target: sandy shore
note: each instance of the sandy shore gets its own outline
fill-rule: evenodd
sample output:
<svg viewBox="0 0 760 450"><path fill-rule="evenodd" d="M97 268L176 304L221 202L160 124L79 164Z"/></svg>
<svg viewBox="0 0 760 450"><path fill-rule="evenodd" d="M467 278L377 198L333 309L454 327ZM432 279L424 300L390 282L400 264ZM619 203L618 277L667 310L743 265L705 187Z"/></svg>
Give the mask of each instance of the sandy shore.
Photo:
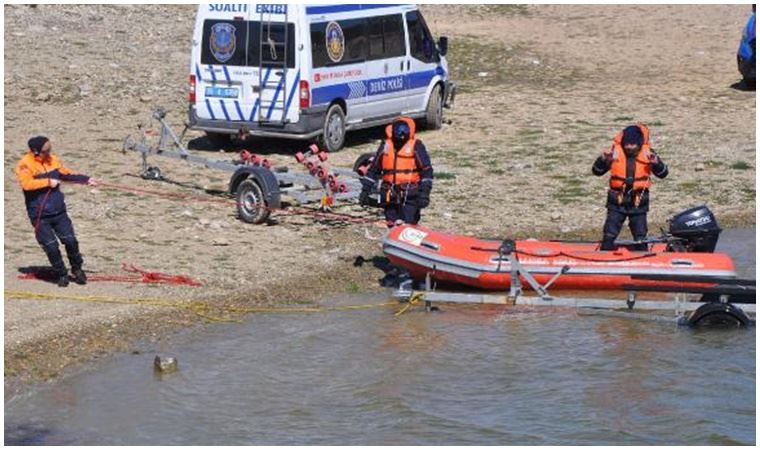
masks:
<svg viewBox="0 0 760 450"><path fill-rule="evenodd" d="M120 153L124 136L136 133L138 123L150 127L150 111L157 105L168 109L170 122L180 129L186 116L186 79L195 6L5 5L5 232L5 290L80 297L66 300L5 299L5 392L29 382L50 379L71 368L114 351L128 351L136 339L169 340L172 330L204 320L191 309L89 302L85 297L156 298L179 303L242 306L312 303L328 294L376 290L383 272L372 264L354 267L355 256L381 256L378 238L383 228L322 222L307 216L275 215L269 226L251 226L238 221L229 206L135 194L106 188L64 187L71 213L89 274L120 275L122 263L201 280L204 288L104 282L60 289L50 283L17 279L21 270L47 264L24 212L23 197L11 174L29 136L42 132L53 139L56 151L68 166L115 184L195 196L226 189L226 174L172 161L154 160L168 178L182 185L138 179L139 158ZM433 34L450 36L450 69L461 90L442 130L421 133L439 175L423 222L432 227L481 236L596 237L604 219L605 179L590 176L590 164L618 130L638 119L651 125L654 147L670 166L671 176L654 184L649 228L654 234L673 213L706 202L725 226L755 226L755 93L739 89L734 52L750 9L748 5L496 6L423 6ZM347 148L331 156L334 165L349 167L360 154L375 150L381 129L350 134ZM298 168L292 156L304 143L260 140L253 151L265 154L277 164ZM380 214L351 205L340 211L366 217ZM233 158L236 148L224 152L198 151L203 156ZM620 31L619 23L633 24L636 31ZM189 132L188 139L202 140L200 133Z"/></svg>

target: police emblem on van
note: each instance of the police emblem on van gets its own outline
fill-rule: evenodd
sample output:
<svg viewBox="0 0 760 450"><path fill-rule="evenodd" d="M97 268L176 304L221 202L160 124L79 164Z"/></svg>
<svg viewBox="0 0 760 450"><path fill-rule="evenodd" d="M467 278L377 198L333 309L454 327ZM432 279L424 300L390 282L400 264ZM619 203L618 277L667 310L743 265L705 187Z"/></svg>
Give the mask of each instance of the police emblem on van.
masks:
<svg viewBox="0 0 760 450"><path fill-rule="evenodd" d="M236 39L235 34L236 30L233 25L226 23L217 23L212 26L209 41L210 49L214 58L222 64L231 59L234 54L236 45Z"/></svg>
<svg viewBox="0 0 760 450"><path fill-rule="evenodd" d="M336 63L341 61L344 55L345 47L345 38L341 26L336 22L329 22L326 28L325 34L327 54L331 61Z"/></svg>

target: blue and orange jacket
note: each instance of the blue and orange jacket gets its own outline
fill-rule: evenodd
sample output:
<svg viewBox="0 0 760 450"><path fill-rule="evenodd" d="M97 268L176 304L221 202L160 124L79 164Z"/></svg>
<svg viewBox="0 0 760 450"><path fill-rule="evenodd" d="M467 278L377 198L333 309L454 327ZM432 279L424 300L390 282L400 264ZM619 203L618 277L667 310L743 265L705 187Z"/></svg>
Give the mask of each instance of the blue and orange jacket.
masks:
<svg viewBox="0 0 760 450"><path fill-rule="evenodd" d="M27 212L31 220L41 217L51 217L66 211L66 207L63 193L60 189L60 185L53 188L50 183L50 179L79 183L88 183L90 176L76 173L63 165L58 157L52 154L44 159L30 151L20 160L16 168L16 175L24 193ZM42 206L42 211L38 210Z"/></svg>
<svg viewBox="0 0 760 450"><path fill-rule="evenodd" d="M423 142L416 138L415 123L411 118L403 117L399 118L409 125L410 135L408 142L400 149L395 149L392 139L392 125L386 126L386 138L380 145L363 181L373 185L381 176L385 185L405 186L414 185L420 185L429 191L432 186L433 170L429 155Z"/></svg>

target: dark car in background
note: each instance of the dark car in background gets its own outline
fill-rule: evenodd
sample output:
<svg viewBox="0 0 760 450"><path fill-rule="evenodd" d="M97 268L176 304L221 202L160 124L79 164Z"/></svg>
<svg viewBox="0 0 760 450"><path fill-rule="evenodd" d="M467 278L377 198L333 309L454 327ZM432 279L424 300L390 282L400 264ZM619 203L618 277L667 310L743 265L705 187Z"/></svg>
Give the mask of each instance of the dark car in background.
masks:
<svg viewBox="0 0 760 450"><path fill-rule="evenodd" d="M743 31L739 47L737 53L737 59L738 69L742 76L746 86L753 88L755 87L755 73L756 69L755 54L755 5L752 5L752 13Z"/></svg>

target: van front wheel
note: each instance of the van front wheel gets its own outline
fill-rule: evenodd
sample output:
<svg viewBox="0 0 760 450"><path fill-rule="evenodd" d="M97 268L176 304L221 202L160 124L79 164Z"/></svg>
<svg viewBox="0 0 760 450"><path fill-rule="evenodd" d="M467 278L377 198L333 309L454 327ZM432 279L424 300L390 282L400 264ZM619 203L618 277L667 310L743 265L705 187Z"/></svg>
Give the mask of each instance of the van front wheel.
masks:
<svg viewBox="0 0 760 450"><path fill-rule="evenodd" d="M334 103L328 110L326 116L322 135L319 141L328 152L334 152L340 150L343 146L345 142L346 129L345 120L345 115L340 105Z"/></svg>
<svg viewBox="0 0 760 450"><path fill-rule="evenodd" d="M435 130L440 129L442 125L443 105L441 90L440 85L436 85L432 91L428 102L425 121L425 128L429 130Z"/></svg>

